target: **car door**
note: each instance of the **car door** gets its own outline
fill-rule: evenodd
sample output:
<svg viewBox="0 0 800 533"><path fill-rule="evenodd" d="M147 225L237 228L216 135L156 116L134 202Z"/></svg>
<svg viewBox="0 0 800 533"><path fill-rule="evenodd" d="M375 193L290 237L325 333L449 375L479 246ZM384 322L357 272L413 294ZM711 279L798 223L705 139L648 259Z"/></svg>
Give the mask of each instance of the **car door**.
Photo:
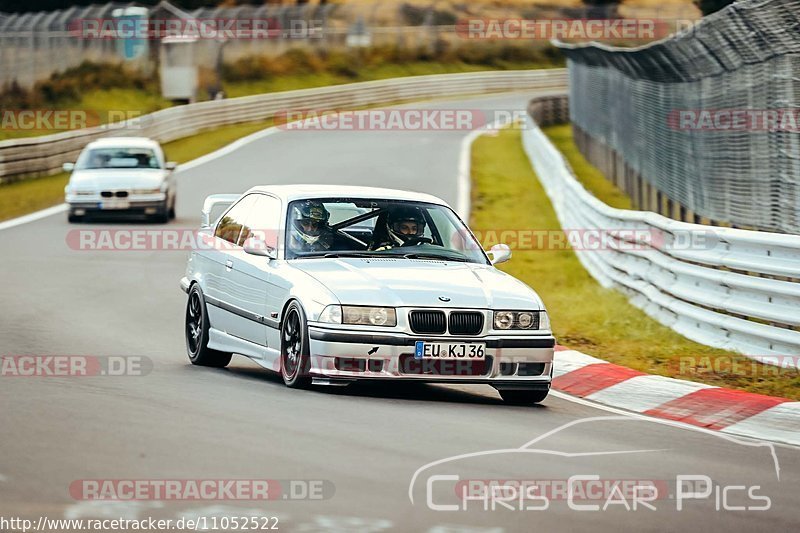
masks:
<svg viewBox="0 0 800 533"><path fill-rule="evenodd" d="M249 208L239 236L236 249L229 261L233 264L227 264L227 276L229 303L239 311L240 316L247 319L236 322L236 328L229 333L245 340L263 346L267 346L267 328L276 325L277 321L267 314L267 304L272 266L270 258L260 255L252 255L244 252L244 244L251 238L257 239L273 249L277 250L277 229L281 205L280 200L273 196L258 193L253 195L253 202Z"/></svg>
<svg viewBox="0 0 800 533"><path fill-rule="evenodd" d="M280 347L279 315L287 300L289 290L289 286L282 274L286 268L285 260L277 259L266 261L264 257L259 258L254 256L252 261L260 265L265 265L268 271L265 317L266 327L266 340L265 365L276 368ZM257 236L263 240L267 246L275 250L276 257L281 257L279 248L282 234L285 230L284 223L284 211L285 207L280 199L269 195L265 195L259 198L257 206L252 212L253 218L251 223Z"/></svg>
<svg viewBox="0 0 800 533"><path fill-rule="evenodd" d="M245 327L239 322L248 320L237 312L237 295L231 292L235 289L230 280L234 261L244 253L238 243L246 217L255 202L255 196L251 194L244 197L231 207L217 222L214 233L213 244L208 250L203 251L206 261L204 289L207 301L210 305L209 312L212 327L229 334L242 338L239 333Z"/></svg>

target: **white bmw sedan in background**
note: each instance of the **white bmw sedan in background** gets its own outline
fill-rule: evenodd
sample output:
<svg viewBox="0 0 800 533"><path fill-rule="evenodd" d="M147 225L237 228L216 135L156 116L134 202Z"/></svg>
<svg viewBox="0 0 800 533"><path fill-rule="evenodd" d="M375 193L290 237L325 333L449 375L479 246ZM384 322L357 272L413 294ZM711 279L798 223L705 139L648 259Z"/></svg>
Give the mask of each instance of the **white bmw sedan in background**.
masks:
<svg viewBox="0 0 800 533"><path fill-rule="evenodd" d="M467 227L444 201L429 195L395 190L339 186L289 185L256 187L241 195L214 195L206 199L197 249L191 253L181 287L189 296L184 320L187 349L192 364L225 367L234 353L248 356L264 367L280 373L287 386L342 385L361 380L401 380L447 383L477 383L493 385L508 403L530 404L542 401L549 393L555 342L543 303L533 289L493 266L511 257L508 246L496 245L486 254ZM225 207L225 212L211 224L211 212Z"/></svg>
<svg viewBox="0 0 800 533"><path fill-rule="evenodd" d="M145 137L111 137L97 140L88 144L80 154L76 163L64 163L64 170L72 173L65 189L66 202L69 206L69 222L77 222L87 216L119 214L144 216L158 222L166 222L175 216L175 184L171 173L176 167L175 163L165 161L164 153L158 142Z"/></svg>

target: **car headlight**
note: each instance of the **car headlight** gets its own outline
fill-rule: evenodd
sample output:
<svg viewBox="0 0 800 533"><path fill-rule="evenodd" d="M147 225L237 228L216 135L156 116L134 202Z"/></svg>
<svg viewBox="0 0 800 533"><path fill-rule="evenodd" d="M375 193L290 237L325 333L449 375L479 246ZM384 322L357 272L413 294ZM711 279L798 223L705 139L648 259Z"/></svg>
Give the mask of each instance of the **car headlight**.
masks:
<svg viewBox="0 0 800 533"><path fill-rule="evenodd" d="M95 191L89 190L79 190L72 186L68 184L65 188L65 193L69 195L80 196L90 196L96 194Z"/></svg>
<svg viewBox="0 0 800 533"><path fill-rule="evenodd" d="M162 189L159 187L155 188L141 189L133 189L132 194L136 195L157 194L162 192Z"/></svg>
<svg viewBox="0 0 800 533"><path fill-rule="evenodd" d="M319 317L318 322L342 324L342 311L341 306L337 305L327 305L323 310Z"/></svg>
<svg viewBox="0 0 800 533"><path fill-rule="evenodd" d="M545 311L541 311L539 314L539 330L550 330L551 326L548 313Z"/></svg>
<svg viewBox="0 0 800 533"><path fill-rule="evenodd" d="M346 306L342 306L342 324L384 326L391 327L396 325L396 312L394 308L386 307Z"/></svg>
<svg viewBox="0 0 800 533"><path fill-rule="evenodd" d="M520 330L549 329L549 323L546 312L542 311L494 311L494 329L499 330L507 330L511 329Z"/></svg>

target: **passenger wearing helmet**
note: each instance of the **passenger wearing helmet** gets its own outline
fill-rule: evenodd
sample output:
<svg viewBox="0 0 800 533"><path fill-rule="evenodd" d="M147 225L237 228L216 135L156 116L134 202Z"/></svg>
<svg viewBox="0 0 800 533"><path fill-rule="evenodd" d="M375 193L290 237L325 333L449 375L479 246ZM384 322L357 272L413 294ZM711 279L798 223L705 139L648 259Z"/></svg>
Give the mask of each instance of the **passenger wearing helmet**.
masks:
<svg viewBox="0 0 800 533"><path fill-rule="evenodd" d="M417 207L411 206L397 206L390 209L386 218L386 222L385 235L372 245L371 249L377 251L388 249L398 246L409 246L431 241L423 237L425 230L426 222L421 210Z"/></svg>
<svg viewBox="0 0 800 533"><path fill-rule="evenodd" d="M292 225L289 242L289 247L292 251L301 253L326 251L331 248L332 240L332 232L328 224L330 214L321 202L311 200L307 200L293 207L292 220Z"/></svg>

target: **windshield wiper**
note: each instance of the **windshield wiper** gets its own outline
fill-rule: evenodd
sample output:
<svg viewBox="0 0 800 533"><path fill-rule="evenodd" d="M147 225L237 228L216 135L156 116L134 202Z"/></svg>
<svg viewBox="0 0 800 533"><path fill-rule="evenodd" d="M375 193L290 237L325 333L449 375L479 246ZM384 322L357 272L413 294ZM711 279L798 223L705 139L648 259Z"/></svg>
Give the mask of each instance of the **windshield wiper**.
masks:
<svg viewBox="0 0 800 533"><path fill-rule="evenodd" d="M297 256L297 258L344 258L353 257L362 258L362 257L369 258L373 258L377 256L373 253L355 252L330 252L328 253L319 253L305 254Z"/></svg>
<svg viewBox="0 0 800 533"><path fill-rule="evenodd" d="M358 258L367 257L375 257L375 254L371 253L361 252L337 252L335 253L327 253L322 256L325 257L360 257Z"/></svg>
<svg viewBox="0 0 800 533"><path fill-rule="evenodd" d="M468 262L468 259L459 257L447 256L435 254L427 253L408 253L401 256L408 259L430 259L443 261L447 261Z"/></svg>

